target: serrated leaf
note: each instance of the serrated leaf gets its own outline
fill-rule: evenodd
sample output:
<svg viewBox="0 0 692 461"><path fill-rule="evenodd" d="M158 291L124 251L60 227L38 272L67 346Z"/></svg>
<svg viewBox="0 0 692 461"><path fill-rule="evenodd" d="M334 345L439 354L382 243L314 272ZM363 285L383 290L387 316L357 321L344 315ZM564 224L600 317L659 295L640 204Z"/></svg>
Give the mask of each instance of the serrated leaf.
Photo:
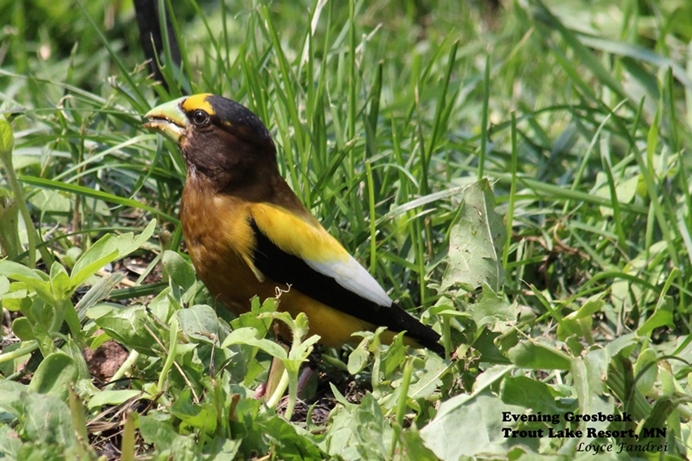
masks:
<svg viewBox="0 0 692 461"><path fill-rule="evenodd" d="M442 403L438 412L434 419L419 432L426 446L434 452L443 461L459 460L461 455L472 456L482 453L486 456L490 454L504 455L512 445L519 444L527 445L536 451L540 440L536 438L507 438L503 436L503 428L508 427L508 423L502 421L503 412L520 413L525 411L524 407L506 404L486 390L476 396L460 395L452 398Z"/></svg>
<svg viewBox="0 0 692 461"><path fill-rule="evenodd" d="M453 227L450 233L449 251L446 259L447 267L440 288L441 293L448 291L452 287L459 286L468 292L486 283L495 291L498 291L504 279L504 270L501 259L502 250L506 236L506 231L501 218L494 210L494 199L488 180L482 180L465 189L458 221Z"/></svg>
<svg viewBox="0 0 692 461"><path fill-rule="evenodd" d="M508 302L504 296L497 294L491 287L484 283L482 291L481 299L470 308L471 316L479 327L486 324L495 325L496 321L504 322L512 320L516 317L516 305Z"/></svg>
<svg viewBox="0 0 692 461"><path fill-rule="evenodd" d="M332 412L330 429L319 447L331 455L346 459L387 459L391 441L392 427L385 420L380 406L371 394L366 393L359 405L348 404Z"/></svg>

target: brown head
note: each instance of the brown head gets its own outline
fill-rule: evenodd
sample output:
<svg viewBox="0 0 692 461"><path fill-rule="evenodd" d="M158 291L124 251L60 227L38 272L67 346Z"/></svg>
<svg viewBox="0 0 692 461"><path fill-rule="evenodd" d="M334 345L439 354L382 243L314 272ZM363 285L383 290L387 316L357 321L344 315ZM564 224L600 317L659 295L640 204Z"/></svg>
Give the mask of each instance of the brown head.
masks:
<svg viewBox="0 0 692 461"><path fill-rule="evenodd" d="M188 181L202 179L208 181L212 188L218 192L244 188L256 182L262 176L277 174L276 150L269 132L257 116L245 107L229 99L211 94L199 94L181 98L158 106L147 113L145 127L156 130L177 142L186 162L188 170Z"/></svg>

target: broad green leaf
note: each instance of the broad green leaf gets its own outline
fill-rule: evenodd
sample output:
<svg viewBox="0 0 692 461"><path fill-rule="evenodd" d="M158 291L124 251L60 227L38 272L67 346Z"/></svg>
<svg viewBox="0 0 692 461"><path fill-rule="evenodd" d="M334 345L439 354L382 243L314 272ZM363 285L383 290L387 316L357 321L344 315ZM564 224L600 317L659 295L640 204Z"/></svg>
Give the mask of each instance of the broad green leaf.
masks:
<svg viewBox="0 0 692 461"><path fill-rule="evenodd" d="M180 328L185 335L196 340L212 344L217 344L223 339L219 337L219 319L212 307L205 305L197 305L176 311L176 315L180 323Z"/></svg>
<svg viewBox="0 0 692 461"><path fill-rule="evenodd" d="M403 442L406 452L406 454L409 460L422 461L438 461L438 460L433 451L426 447L417 428L413 426L403 431Z"/></svg>
<svg viewBox="0 0 692 461"><path fill-rule="evenodd" d="M139 418L141 434L145 441L148 443L160 446L170 446L175 438L178 437L170 422L172 416L161 413L155 412L147 415L143 415Z"/></svg>
<svg viewBox="0 0 692 461"><path fill-rule="evenodd" d="M18 452L22 445L21 437L7 424L0 424L0 453L9 460L18 460Z"/></svg>
<svg viewBox="0 0 692 461"><path fill-rule="evenodd" d="M136 235L133 233L129 233L121 235L116 238L116 241L119 247L119 255L121 258L126 256L138 249L152 236L154 231L156 228L157 219L152 219L146 227L140 234Z"/></svg>
<svg viewBox="0 0 692 461"><path fill-rule="evenodd" d="M494 212L494 198L487 179L476 183L465 190L458 219L450 233L449 251L446 260L447 266L439 292L444 293L452 287L460 287L466 291L470 291L487 283L494 291L498 291L504 279L504 269L502 265L501 257L506 231L502 221L502 217Z"/></svg>
<svg viewBox="0 0 692 461"><path fill-rule="evenodd" d="M20 311L24 312L30 308L32 301L29 295L29 290L23 288L26 286L20 282L16 282L12 284L9 292L0 297L2 301L2 307L11 312L16 312Z"/></svg>
<svg viewBox="0 0 692 461"><path fill-rule="evenodd" d="M148 320L146 311L144 307L140 305L135 305L123 308L117 307L112 308L105 314L95 319L96 324L109 334L112 338L116 339L127 348L133 348L139 352L149 355L153 354L158 347L156 342L147 329ZM151 326L149 330L155 331Z"/></svg>
<svg viewBox="0 0 692 461"><path fill-rule="evenodd" d="M25 278L24 275L15 274L14 276L10 276L10 278L14 278L23 283L25 288L30 292L35 292L43 301L49 305L55 304L59 301L54 297L50 282L34 278Z"/></svg>
<svg viewBox="0 0 692 461"><path fill-rule="evenodd" d="M593 342L591 333L592 317L595 313L600 312L605 304L603 299L604 294L600 293L587 299L581 307L576 311L571 313L563 318L559 324L557 329L558 339L564 340L570 335L576 334L581 338L585 338L589 344Z"/></svg>
<svg viewBox="0 0 692 461"><path fill-rule="evenodd" d="M646 347L639 355L634 365L634 375L637 387L642 394L646 395L652 390L658 375L657 357L655 351L650 347Z"/></svg>
<svg viewBox="0 0 692 461"><path fill-rule="evenodd" d="M10 282L8 278L4 276L0 276L0 297L1 299L3 295L9 291L10 287Z"/></svg>
<svg viewBox="0 0 692 461"><path fill-rule="evenodd" d="M150 414L139 417L139 426L140 432L144 440L149 444L153 445L162 456L160 459L173 459L183 461L193 461L203 458L197 450L194 436L190 435L189 436L179 435L173 427L168 416L160 414Z"/></svg>
<svg viewBox="0 0 692 461"><path fill-rule="evenodd" d="M304 431L298 426L290 423L277 415L266 418L259 418L256 420L257 428L269 446L269 453L276 453L278 459L292 460L315 460L326 459L325 455L316 445L313 441L312 437Z"/></svg>
<svg viewBox="0 0 692 461"><path fill-rule="evenodd" d="M50 271L50 283L51 291L54 297L61 300L69 297L72 292L72 286L69 275L65 269L61 264L54 262Z"/></svg>
<svg viewBox="0 0 692 461"><path fill-rule="evenodd" d="M608 343L605 348L609 356L612 357L618 354L622 354L626 356L640 344L637 337L634 333L630 333L621 336Z"/></svg>
<svg viewBox="0 0 692 461"><path fill-rule="evenodd" d="M442 383L442 378L447 372L450 366L436 355L431 354L426 357L425 365L423 369L414 371L414 376L416 379L412 382L408 393L410 397L415 399L422 398L426 399L430 397Z"/></svg>
<svg viewBox="0 0 692 461"><path fill-rule="evenodd" d="M592 414L600 412L607 414L613 414L614 410L614 400L610 394L606 392L605 384L608 368L611 358L606 349L599 348L590 350L584 357L577 357L572 360L571 372L574 378L574 383L577 393L579 408L581 414ZM589 424L598 430L606 429L608 422L593 422Z"/></svg>
<svg viewBox="0 0 692 461"><path fill-rule="evenodd" d="M64 345L59 349L72 358L77 368L79 380L89 380L90 383L92 378L84 353L82 342L78 342L74 337L67 337Z"/></svg>
<svg viewBox="0 0 692 461"><path fill-rule="evenodd" d="M516 346L509 350L508 354L509 358L513 364L519 367L534 369L551 370L555 369L566 370L570 369L571 359L568 355L550 346L531 339L528 339L521 342Z"/></svg>
<svg viewBox="0 0 692 461"><path fill-rule="evenodd" d="M13 320L12 325L12 330L17 337L23 341L27 341L35 339L31 323L26 317L18 317Z"/></svg>
<svg viewBox="0 0 692 461"><path fill-rule="evenodd" d="M37 394L32 392L22 393L20 401L24 411L25 420L23 425L24 435L27 439L52 444L57 444L68 447L72 446L77 443L71 415L68 407L64 400L52 394Z"/></svg>
<svg viewBox="0 0 692 461"><path fill-rule="evenodd" d="M369 393L364 396L359 405L348 404L332 411L330 430L326 434L324 439L320 444L320 448L333 456L337 456L346 459L362 459L366 460L387 459L391 440L392 428L385 420L381 408L373 396Z"/></svg>
<svg viewBox="0 0 692 461"><path fill-rule="evenodd" d="M61 352L56 352L47 356L38 367L29 385L29 390L42 394L49 394L54 395L66 402L70 385L74 384L79 377L79 371L76 363L71 357Z"/></svg>
<svg viewBox="0 0 692 461"><path fill-rule="evenodd" d="M604 294L598 294L587 299L581 307L575 312L569 315L577 319L580 318L591 317L596 313L601 311L605 303L602 298L603 298Z"/></svg>
<svg viewBox="0 0 692 461"><path fill-rule="evenodd" d="M74 265L71 277L72 283L74 287L78 287L97 272L113 261L119 259L119 252L117 248L113 249L109 244L112 239L111 235L106 235L97 242L78 259ZM106 253L107 248L112 250Z"/></svg>
<svg viewBox="0 0 692 461"><path fill-rule="evenodd" d="M349 355L347 367L350 374L354 375L362 371L368 363L368 359L370 355L368 351L361 342L361 346L357 347Z"/></svg>
<svg viewBox="0 0 692 461"><path fill-rule="evenodd" d="M13 381L4 379L0 381L0 409L4 412L9 413L17 417L21 416L22 411L17 411L17 402L19 402L21 394L27 392L29 386Z"/></svg>
<svg viewBox="0 0 692 461"><path fill-rule="evenodd" d="M184 389L176 399L171 408L171 414L181 420L182 424L187 425L200 430L204 433L212 433L216 430L217 416L217 411L215 406L209 403L205 404L196 404L192 402L190 389Z"/></svg>
<svg viewBox="0 0 692 461"><path fill-rule="evenodd" d="M216 445L211 451L212 453L208 459L211 461L222 461L235 459L239 451L243 441L240 439L219 439L215 439Z"/></svg>
<svg viewBox="0 0 692 461"><path fill-rule="evenodd" d="M511 405L516 405L529 409L534 413L554 414L558 412L558 408L555 404L555 400L548 385L540 381L523 376L505 377L501 384L500 397L504 403Z"/></svg>
<svg viewBox="0 0 692 461"><path fill-rule="evenodd" d="M480 300L469 308L472 317L478 326L487 325L485 324L495 325L496 322L504 322L512 320L517 316L516 303L509 303L505 297L498 294L488 284L482 283L482 295Z"/></svg>
<svg viewBox="0 0 692 461"><path fill-rule="evenodd" d="M166 287L149 302L148 307L152 315L163 322L168 322L173 314L181 309L173 298L170 287Z"/></svg>
<svg viewBox="0 0 692 461"><path fill-rule="evenodd" d="M33 270L19 263L7 260L0 260L0 274L10 279L19 280L35 279L36 280L42 281L48 280L48 275L40 271Z"/></svg>
<svg viewBox="0 0 692 461"><path fill-rule="evenodd" d="M146 228L137 236L133 233L129 233L118 235L109 234L101 238L84 253L75 264L72 273L72 282L75 287L80 285L105 265L118 259L126 256L142 246L149 238L153 233L156 224L156 220L152 220Z"/></svg>
<svg viewBox="0 0 692 461"><path fill-rule="evenodd" d="M196 280L195 272L191 264L180 256L178 253L168 250L164 252L162 259L164 272L164 273L179 286L186 290L194 284Z"/></svg>
<svg viewBox="0 0 692 461"><path fill-rule="evenodd" d="M270 340L262 338L260 338L259 333L255 328L249 327L244 327L232 331L222 343L222 347L226 348L234 344L247 345L257 347L274 357L284 360L288 358L286 351L281 346Z"/></svg>
<svg viewBox="0 0 692 461"><path fill-rule="evenodd" d="M443 461L457 461L462 456L472 456L483 453L485 456L505 454L513 445L522 444L536 450L541 439L534 437L505 437L503 429L516 429L512 422L502 421L505 414L522 414L527 411L525 407L506 404L486 390L475 396L464 394L452 398L442 403L438 412L434 419L420 431L424 444L430 449Z"/></svg>
<svg viewBox="0 0 692 461"><path fill-rule="evenodd" d="M242 314L230 322L234 330L246 327L255 328L259 333L259 337L264 337L268 332L273 318L261 314L266 314L272 312L276 312L278 305L278 301L274 298L268 298L261 303L258 297L253 297L251 301L251 308L250 312Z"/></svg>
<svg viewBox="0 0 692 461"><path fill-rule="evenodd" d="M497 342L495 341L503 335L499 332L490 331L488 328L484 327L479 332L476 339L473 343L473 347L480 353L483 361L499 364L507 364L511 363L510 361L498 346Z"/></svg>
<svg viewBox="0 0 692 461"><path fill-rule="evenodd" d="M669 296L664 296L659 300L652 316L647 319L642 326L637 329L637 334L641 336L646 336L651 333L654 329L664 326L667 326L671 328L675 328L673 317L674 305L673 298Z"/></svg>
<svg viewBox="0 0 692 461"><path fill-rule="evenodd" d="M72 206L71 200L65 194L58 191L47 189L41 189L34 194L29 198L29 202L38 209L44 212L63 213L67 213L71 210Z"/></svg>
<svg viewBox="0 0 692 461"><path fill-rule="evenodd" d="M390 345L386 350L382 357L381 369L384 373L385 376L390 376L403 365L407 358L408 348L403 343L403 334L400 333L395 335Z"/></svg>

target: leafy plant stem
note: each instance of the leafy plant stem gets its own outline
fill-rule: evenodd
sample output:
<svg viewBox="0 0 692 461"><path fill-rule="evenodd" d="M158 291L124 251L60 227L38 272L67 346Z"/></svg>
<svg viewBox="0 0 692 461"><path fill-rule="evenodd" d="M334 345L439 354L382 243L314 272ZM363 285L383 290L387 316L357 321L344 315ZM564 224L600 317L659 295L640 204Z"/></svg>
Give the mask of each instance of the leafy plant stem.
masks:
<svg viewBox="0 0 692 461"><path fill-rule="evenodd" d="M39 348L39 344L35 339L30 341L25 341L23 346L17 349L7 352L0 354L0 364L23 356L31 353Z"/></svg>
<svg viewBox="0 0 692 461"><path fill-rule="evenodd" d="M13 166L12 157L13 144L14 144L13 134L9 122L3 119L0 122L0 129L2 129L2 135L5 141L0 149L0 159L5 167L7 180L10 188L18 205L19 211L26 226L29 249L28 260L28 265L31 269L36 267L36 253L38 232L34 225L30 214L28 210L22 187L18 180ZM46 266L50 267L53 261L52 257L45 247L40 247L39 250Z"/></svg>
<svg viewBox="0 0 692 461"><path fill-rule="evenodd" d="M275 408L279 401L283 396L289 386L289 375L286 369L284 369L281 378L274 391L271 397L267 400L267 406L270 408Z"/></svg>
<svg viewBox="0 0 692 461"><path fill-rule="evenodd" d="M135 350L131 350L127 358L118 369L111 379L111 383L104 389L111 389L115 384L115 382L123 378L130 369L135 365L139 358L140 354Z"/></svg>
<svg viewBox="0 0 692 461"><path fill-rule="evenodd" d="M413 359L409 357L404 366L401 385L399 389L400 394L397 402L396 413L396 421L395 430L393 431L390 452L391 459L394 459L398 439L401 435L401 431L403 427L405 413L406 411L408 399L408 392L411 382L413 371Z"/></svg>

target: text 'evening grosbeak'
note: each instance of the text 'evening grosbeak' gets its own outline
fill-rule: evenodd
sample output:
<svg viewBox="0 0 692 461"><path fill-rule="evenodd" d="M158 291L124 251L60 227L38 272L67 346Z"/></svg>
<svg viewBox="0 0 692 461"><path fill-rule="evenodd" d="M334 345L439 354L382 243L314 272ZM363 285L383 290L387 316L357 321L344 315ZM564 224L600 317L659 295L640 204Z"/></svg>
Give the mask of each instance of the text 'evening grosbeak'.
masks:
<svg viewBox="0 0 692 461"><path fill-rule="evenodd" d="M425 347L439 354L444 355L437 332L423 325L393 302L378 283L306 209L278 172L275 147L269 132L256 115L242 105L217 95L200 94L181 98L159 106L147 113L145 126L167 135L178 143L187 165L187 177L181 202L181 220L189 254L200 278L214 296L237 314L249 311L251 298L256 295L263 299L275 296L277 288L283 290L278 308L294 316L303 311L308 316L310 333L319 335L326 346L340 346L353 340L352 333L385 326L388 330L382 339L389 341L393 333L405 331L408 343Z"/></svg>

